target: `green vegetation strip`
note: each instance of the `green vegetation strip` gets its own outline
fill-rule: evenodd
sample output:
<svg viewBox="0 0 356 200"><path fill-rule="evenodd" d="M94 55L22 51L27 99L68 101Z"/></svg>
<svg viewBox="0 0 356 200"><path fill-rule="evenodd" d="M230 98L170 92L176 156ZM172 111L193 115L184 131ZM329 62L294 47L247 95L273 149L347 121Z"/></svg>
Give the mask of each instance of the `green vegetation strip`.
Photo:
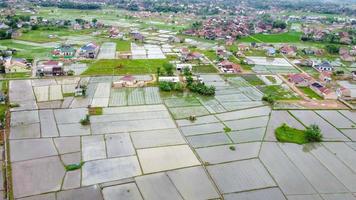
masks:
<svg viewBox="0 0 356 200"><path fill-rule="evenodd" d="M89 109L89 115L102 115L103 113L103 108L99 107L92 107L90 108Z"/></svg>
<svg viewBox="0 0 356 200"><path fill-rule="evenodd" d="M275 130L275 135L278 141L281 142L291 143L302 144L313 142L321 142L323 136L320 129L317 125L312 125L306 128L306 130L301 130L290 127L284 123L279 127Z"/></svg>
<svg viewBox="0 0 356 200"><path fill-rule="evenodd" d="M281 142L294 143L299 144L303 144L307 143L306 137L305 135L305 131L293 128L283 124L283 125L279 127L275 130L275 134L278 141Z"/></svg>
<svg viewBox="0 0 356 200"><path fill-rule="evenodd" d="M163 68L163 65L168 62L168 59L153 59L149 60L145 59L136 60L122 59L102 59L104 60L99 60L89 65L88 69L82 74L85 75L111 75L111 74L115 75L138 74L154 74L157 72L157 68Z"/></svg>
<svg viewBox="0 0 356 200"><path fill-rule="evenodd" d="M300 87L299 89L306 95L310 98L320 100L324 99L316 93L311 89L308 87Z"/></svg>
<svg viewBox="0 0 356 200"><path fill-rule="evenodd" d="M257 34L250 36L244 37L239 40L239 42L255 42L259 43L263 42L270 43L294 43L299 42L301 37L301 33L299 32L286 32L288 33L272 34Z"/></svg>
<svg viewBox="0 0 356 200"><path fill-rule="evenodd" d="M80 163L76 164L70 164L65 166L66 171L72 171L80 169L84 164L84 163L82 160Z"/></svg>

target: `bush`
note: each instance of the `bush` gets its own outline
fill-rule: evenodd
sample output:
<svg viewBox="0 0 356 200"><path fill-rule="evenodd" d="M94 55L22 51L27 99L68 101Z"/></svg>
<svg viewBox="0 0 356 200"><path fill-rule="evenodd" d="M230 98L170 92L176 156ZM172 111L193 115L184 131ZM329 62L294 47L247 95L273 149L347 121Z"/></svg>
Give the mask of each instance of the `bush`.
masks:
<svg viewBox="0 0 356 200"><path fill-rule="evenodd" d="M185 89L184 88L183 84L179 83L175 83L171 82L161 81L160 83L159 81L159 86L160 90L165 91L177 91L181 92Z"/></svg>
<svg viewBox="0 0 356 200"><path fill-rule="evenodd" d="M307 128L305 132L305 136L307 141L310 142L321 142L323 137L322 133L321 135L321 131L319 127L320 126L318 126L314 124L307 127Z"/></svg>
<svg viewBox="0 0 356 200"><path fill-rule="evenodd" d="M296 129L288 126L287 124L283 123L282 125L275 130L275 134L276 138L279 142L283 142L300 144L304 144L308 142L306 139L305 135L305 131L303 130Z"/></svg>
<svg viewBox="0 0 356 200"><path fill-rule="evenodd" d="M236 150L235 146L229 146L229 148L231 151L235 151Z"/></svg>
<svg viewBox="0 0 356 200"><path fill-rule="evenodd" d="M85 115L87 116L85 118L80 120L81 125L86 126L84 125L89 125L90 123L90 119L89 115Z"/></svg>
<svg viewBox="0 0 356 200"><path fill-rule="evenodd" d="M174 74L174 66L170 63L165 63L164 62L163 67L165 70L167 76L173 76Z"/></svg>
<svg viewBox="0 0 356 200"><path fill-rule="evenodd" d="M265 95L262 97L262 101L268 102L269 104L273 105L275 103L275 99L270 95Z"/></svg>
<svg viewBox="0 0 356 200"><path fill-rule="evenodd" d="M73 171L81 168L84 164L84 163L82 160L80 163L76 164L70 164L65 166L66 171Z"/></svg>
<svg viewBox="0 0 356 200"><path fill-rule="evenodd" d="M69 70L67 73L68 76L72 76L76 73L72 70Z"/></svg>
<svg viewBox="0 0 356 200"><path fill-rule="evenodd" d="M215 87L213 86L207 86L202 83L198 83L194 82L195 83L188 84L188 89L189 87L190 91L196 93L207 96L211 96L215 95Z"/></svg>
<svg viewBox="0 0 356 200"><path fill-rule="evenodd" d="M233 130L232 129L226 126L224 127L224 131L225 133L229 133Z"/></svg>

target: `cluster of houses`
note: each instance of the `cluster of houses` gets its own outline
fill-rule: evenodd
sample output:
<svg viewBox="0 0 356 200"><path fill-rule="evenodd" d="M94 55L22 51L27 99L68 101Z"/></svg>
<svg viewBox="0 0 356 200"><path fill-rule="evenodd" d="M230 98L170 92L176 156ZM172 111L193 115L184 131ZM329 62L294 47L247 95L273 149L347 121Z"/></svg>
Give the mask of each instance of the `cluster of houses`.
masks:
<svg viewBox="0 0 356 200"><path fill-rule="evenodd" d="M329 77L329 73L321 73L319 77L319 81L316 80L312 77L307 74L303 73L298 73L300 74L292 74L288 75L288 81L292 83L297 87L308 87L312 90L317 94L325 99L330 100L334 100L338 98L339 97L336 91L331 89L326 86L327 82L331 80L332 79L325 79L325 77ZM348 90L344 88L340 88L342 89L342 95L344 96L348 96L350 95L350 91L346 91Z"/></svg>
<svg viewBox="0 0 356 200"><path fill-rule="evenodd" d="M315 41L323 41L327 39L327 37L331 36L339 39L339 43L342 44L348 45L352 44L353 39L354 39L348 32L342 31L337 31L330 27L328 29L316 26L307 26L309 27L305 27L302 29L303 35L304 38L307 39Z"/></svg>
<svg viewBox="0 0 356 200"><path fill-rule="evenodd" d="M356 45L354 46L349 50L349 49L345 47L341 47L339 50L339 54L341 59L344 61L351 62L355 62L356 60Z"/></svg>
<svg viewBox="0 0 356 200"><path fill-rule="evenodd" d="M124 33L120 31L119 30L117 27L111 27L108 31L108 36L109 38L118 39L123 39L124 37Z"/></svg>
<svg viewBox="0 0 356 200"><path fill-rule="evenodd" d="M324 61L314 66L315 69L319 71L318 80L305 73L293 74L288 75L288 81L292 83L298 87L308 87L313 90L317 94L325 99L336 99L340 97L343 98L351 98L351 93L350 89L340 86L336 86L332 84L332 79L334 68L328 61ZM356 82L356 71L352 71L352 75L351 80Z"/></svg>
<svg viewBox="0 0 356 200"><path fill-rule="evenodd" d="M22 58L14 58L13 56L9 56L7 57L0 57L0 61L1 63L4 67L4 73L17 73L30 72L32 68L32 62Z"/></svg>
<svg viewBox="0 0 356 200"><path fill-rule="evenodd" d="M224 40L228 42L228 43L232 43L238 36L244 36L250 34L249 25L249 17L240 15L233 19L225 19L218 17L213 17L208 19L204 21L202 26L198 28L194 29L189 29L183 32L184 34L202 37L206 39L215 40Z"/></svg>
<svg viewBox="0 0 356 200"><path fill-rule="evenodd" d="M181 48L179 54L180 52L180 60L184 62L187 62L195 60L199 60L203 58L203 55L201 53L197 52L193 52L191 51L187 48Z"/></svg>
<svg viewBox="0 0 356 200"><path fill-rule="evenodd" d="M77 49L72 45L68 44L63 44L57 47L51 52L52 54L52 58L55 59L72 59L76 57L84 58L89 59L95 59L99 52L100 48L100 46L94 42L90 42Z"/></svg>

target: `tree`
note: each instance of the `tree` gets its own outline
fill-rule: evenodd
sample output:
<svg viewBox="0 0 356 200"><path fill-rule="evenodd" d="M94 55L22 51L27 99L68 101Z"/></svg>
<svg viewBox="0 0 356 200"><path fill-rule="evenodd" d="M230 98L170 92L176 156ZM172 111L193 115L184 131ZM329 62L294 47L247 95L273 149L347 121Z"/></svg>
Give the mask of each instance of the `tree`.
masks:
<svg viewBox="0 0 356 200"><path fill-rule="evenodd" d="M288 26L287 25L284 21L278 20L276 21L274 21L273 24L273 28L279 28L284 29Z"/></svg>
<svg viewBox="0 0 356 200"><path fill-rule="evenodd" d="M318 125L314 124L313 124L308 127L307 128L305 132L305 136L307 141L310 142L320 142L322 140L323 136L321 133L321 130Z"/></svg>
<svg viewBox="0 0 356 200"><path fill-rule="evenodd" d="M274 105L275 101L276 100L272 97L274 96L269 95L265 95L262 97L262 101L265 101L272 105Z"/></svg>
<svg viewBox="0 0 356 200"><path fill-rule="evenodd" d="M92 21L93 24L96 24L98 20L95 18L93 18Z"/></svg>
<svg viewBox="0 0 356 200"><path fill-rule="evenodd" d="M171 76L175 75L174 74L174 70L173 72L174 66L170 63L164 63L163 66L164 70L165 68L166 74L166 75Z"/></svg>
<svg viewBox="0 0 356 200"><path fill-rule="evenodd" d="M339 51L339 47L335 45L326 45L325 47L328 53L329 52L331 54L337 54Z"/></svg>

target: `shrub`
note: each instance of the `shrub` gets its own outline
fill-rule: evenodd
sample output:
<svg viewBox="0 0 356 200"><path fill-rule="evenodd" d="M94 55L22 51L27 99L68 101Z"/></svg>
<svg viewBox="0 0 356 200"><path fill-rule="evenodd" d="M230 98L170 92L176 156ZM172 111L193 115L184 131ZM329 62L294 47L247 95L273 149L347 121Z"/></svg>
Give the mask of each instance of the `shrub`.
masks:
<svg viewBox="0 0 356 200"><path fill-rule="evenodd" d="M73 70L69 70L67 73L68 76L73 76L75 72Z"/></svg>
<svg viewBox="0 0 356 200"><path fill-rule="evenodd" d="M76 164L70 164L65 166L66 171L73 171L81 168L84 164L84 163L82 160L80 163Z"/></svg>
<svg viewBox="0 0 356 200"><path fill-rule="evenodd" d="M196 116L195 115L191 115L190 117L189 115L189 120L192 122L196 121Z"/></svg>
<svg viewBox="0 0 356 200"><path fill-rule="evenodd" d="M89 125L90 123L90 119L89 115L85 115L87 116L85 118L80 120L81 125Z"/></svg>
<svg viewBox="0 0 356 200"><path fill-rule="evenodd" d="M319 127L320 126L318 126L314 124L307 127L307 128L305 132L305 136L307 141L310 142L318 142L322 141L323 135L322 136L321 131Z"/></svg>
<svg viewBox="0 0 356 200"><path fill-rule="evenodd" d="M160 90L165 91L172 91L171 84L170 86L169 82L168 82L162 81L164 82L159 82L159 86Z"/></svg>
<svg viewBox="0 0 356 200"><path fill-rule="evenodd" d="M171 82L161 81L160 83L159 81L159 86L160 90L165 91L177 91L181 92L185 89L184 88L183 84L179 83L175 83Z"/></svg>
<svg viewBox="0 0 356 200"><path fill-rule="evenodd" d="M164 62L163 67L165 70L167 76L173 76L174 74L174 69L173 71L174 67L171 63L165 63Z"/></svg>
<svg viewBox="0 0 356 200"><path fill-rule="evenodd" d="M223 129L225 133L229 133L233 130L232 129L226 126L223 128Z"/></svg>
<svg viewBox="0 0 356 200"><path fill-rule="evenodd" d="M192 92L207 96L211 96L215 95L215 87L213 86L207 86L202 83L199 83L195 82L189 85L188 86L188 87L191 91Z"/></svg>
<svg viewBox="0 0 356 200"><path fill-rule="evenodd" d="M235 146L229 146L229 149L233 151L237 150L236 149Z"/></svg>
<svg viewBox="0 0 356 200"><path fill-rule="evenodd" d="M262 97L262 101L268 102L269 104L273 105L275 103L275 99L270 95L265 95Z"/></svg>

